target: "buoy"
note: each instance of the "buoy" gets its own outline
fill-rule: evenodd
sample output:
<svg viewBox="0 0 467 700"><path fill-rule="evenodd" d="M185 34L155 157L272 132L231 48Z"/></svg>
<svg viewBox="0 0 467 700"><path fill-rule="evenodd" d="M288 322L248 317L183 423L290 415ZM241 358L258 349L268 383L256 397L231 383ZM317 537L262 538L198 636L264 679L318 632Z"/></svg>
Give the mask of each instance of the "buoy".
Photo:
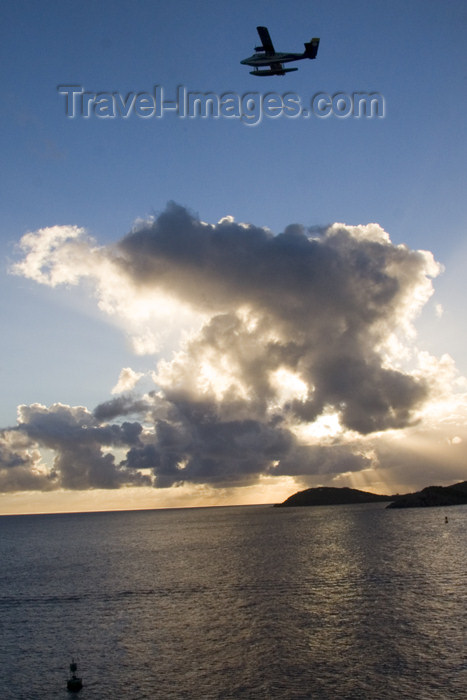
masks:
<svg viewBox="0 0 467 700"><path fill-rule="evenodd" d="M76 676L77 669L77 665L72 658L72 661L69 667L71 674L71 678L68 679L67 684L67 690L72 692L76 692L80 690L83 686L82 679Z"/></svg>

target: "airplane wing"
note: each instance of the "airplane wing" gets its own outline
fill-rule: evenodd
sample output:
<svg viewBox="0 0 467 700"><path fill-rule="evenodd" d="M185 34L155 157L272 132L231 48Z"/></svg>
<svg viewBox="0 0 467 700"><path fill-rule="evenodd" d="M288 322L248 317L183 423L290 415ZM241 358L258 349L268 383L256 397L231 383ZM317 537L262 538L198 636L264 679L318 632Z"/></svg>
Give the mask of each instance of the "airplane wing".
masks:
<svg viewBox="0 0 467 700"><path fill-rule="evenodd" d="M266 55L271 55L275 53L274 47L270 37L268 29L266 27L258 26L257 30L262 43L263 48Z"/></svg>

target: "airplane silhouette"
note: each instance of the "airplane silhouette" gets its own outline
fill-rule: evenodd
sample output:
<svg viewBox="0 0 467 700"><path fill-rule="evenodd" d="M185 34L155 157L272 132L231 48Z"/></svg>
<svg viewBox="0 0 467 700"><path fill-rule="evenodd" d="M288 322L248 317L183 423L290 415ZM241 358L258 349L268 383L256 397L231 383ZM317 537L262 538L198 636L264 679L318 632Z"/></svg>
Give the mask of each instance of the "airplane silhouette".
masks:
<svg viewBox="0 0 467 700"><path fill-rule="evenodd" d="M284 68L283 63L305 59L315 59L317 55L320 38L314 38L309 42L304 44L306 50L302 53L284 53L276 52L273 45L267 27L258 26L257 29L262 45L255 47L255 53L251 56L241 61L241 64L252 66L254 70L249 72L253 75L260 76L281 75L298 70L296 67L290 68ZM269 66L269 69L261 70L262 66Z"/></svg>

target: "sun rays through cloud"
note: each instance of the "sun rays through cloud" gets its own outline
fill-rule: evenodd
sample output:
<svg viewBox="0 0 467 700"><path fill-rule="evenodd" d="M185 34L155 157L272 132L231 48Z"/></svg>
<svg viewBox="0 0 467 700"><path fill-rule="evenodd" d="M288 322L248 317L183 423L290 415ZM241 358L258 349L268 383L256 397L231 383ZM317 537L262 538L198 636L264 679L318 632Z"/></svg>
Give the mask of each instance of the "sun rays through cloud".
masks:
<svg viewBox="0 0 467 700"><path fill-rule="evenodd" d="M54 289L78 287L93 300L103 319L111 319L131 340L134 355L147 358L146 370L123 367L109 395L96 407L20 405L17 424L0 432L0 489L5 492L104 489L206 489L218 493L260 493L276 493L274 484L350 484L376 489L383 485L414 487L433 479L443 483L458 477L463 466L467 436L464 427L467 412L466 385L449 356L435 357L417 346L416 319L433 294L432 280L443 270L430 253L394 244L380 225L305 227L294 223L277 236L266 227L237 223L228 215L215 224L203 222L184 207L172 203L157 217L138 221L128 234L112 245L98 245L81 227L55 226L25 234L20 243L20 257L10 272Z"/></svg>

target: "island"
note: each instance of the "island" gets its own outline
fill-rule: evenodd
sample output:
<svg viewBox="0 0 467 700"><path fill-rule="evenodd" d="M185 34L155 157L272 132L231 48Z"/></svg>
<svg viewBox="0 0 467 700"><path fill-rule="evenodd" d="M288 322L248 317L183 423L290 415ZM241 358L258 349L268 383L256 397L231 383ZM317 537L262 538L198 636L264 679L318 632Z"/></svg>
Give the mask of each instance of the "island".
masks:
<svg viewBox="0 0 467 700"><path fill-rule="evenodd" d="M316 487L297 492L288 498L283 502L273 507L283 507L333 505L379 502L392 500L395 496L389 496L379 495L364 491L347 487L338 488L336 487Z"/></svg>
<svg viewBox="0 0 467 700"><path fill-rule="evenodd" d="M429 486L419 491L402 495L380 495L347 487L318 487L305 489L294 494L281 503L273 505L275 507L323 506L380 502L388 502L387 508L433 507L440 506L451 506L467 504L467 480L450 486Z"/></svg>
<svg viewBox="0 0 467 700"><path fill-rule="evenodd" d="M391 508L429 507L442 506L451 506L467 504L467 480L453 485L444 487L438 486L429 486L420 491L399 496L386 507Z"/></svg>

